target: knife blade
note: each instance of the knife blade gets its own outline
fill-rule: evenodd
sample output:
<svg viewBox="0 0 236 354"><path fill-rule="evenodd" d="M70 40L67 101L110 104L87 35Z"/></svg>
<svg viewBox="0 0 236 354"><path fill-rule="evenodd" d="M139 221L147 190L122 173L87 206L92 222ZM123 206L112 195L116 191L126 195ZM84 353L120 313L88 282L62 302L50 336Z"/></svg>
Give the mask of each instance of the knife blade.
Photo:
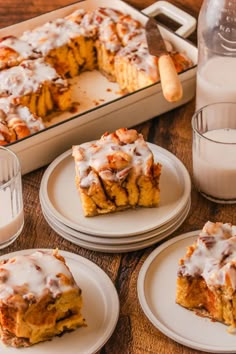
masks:
<svg viewBox="0 0 236 354"><path fill-rule="evenodd" d="M163 94L167 101L171 102L175 102L181 99L183 94L182 86L178 75L176 70L172 59L167 49L163 38L158 27L158 25L155 19L151 17L148 20L145 26L147 44L148 48L150 54L158 57L158 63L160 78Z"/></svg>

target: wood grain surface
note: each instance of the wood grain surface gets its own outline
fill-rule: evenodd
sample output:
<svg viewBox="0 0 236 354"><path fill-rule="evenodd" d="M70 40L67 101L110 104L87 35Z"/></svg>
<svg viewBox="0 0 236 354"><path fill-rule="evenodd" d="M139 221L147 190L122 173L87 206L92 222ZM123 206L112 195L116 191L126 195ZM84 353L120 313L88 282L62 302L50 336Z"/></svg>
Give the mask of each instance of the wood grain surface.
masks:
<svg viewBox="0 0 236 354"><path fill-rule="evenodd" d="M139 270L147 257L159 244L139 251L120 254L109 254L90 251L73 244L59 236L49 227L42 214L39 199L39 187L45 168L42 168L23 177L25 224L22 234L10 247L0 251L1 255L13 251L31 248L57 248L73 252L89 259L98 265L107 273L114 283L119 295L120 303L120 314L117 326L111 338L100 351L100 353L128 354L191 354L200 352L181 345L170 339L153 326L144 314L139 304L136 287ZM192 178L192 161L191 157L192 147L191 118L194 112L195 99L181 107L159 116L136 127L148 141L155 143L175 154L186 166ZM171 237L190 231L202 228L206 220L230 222L235 224L236 206L232 205L218 205L204 199L196 190L193 184L191 194L192 200L191 209L189 215L183 224ZM2 27L19 22L37 15L73 3L69 0L56 0L52 1L40 0L5 0L0 2L0 26ZM173 0L169 1L197 18L202 0ZM155 1L149 0L129 0L128 3L141 10ZM196 44L196 31L188 39ZM79 350L74 352L79 353Z"/></svg>

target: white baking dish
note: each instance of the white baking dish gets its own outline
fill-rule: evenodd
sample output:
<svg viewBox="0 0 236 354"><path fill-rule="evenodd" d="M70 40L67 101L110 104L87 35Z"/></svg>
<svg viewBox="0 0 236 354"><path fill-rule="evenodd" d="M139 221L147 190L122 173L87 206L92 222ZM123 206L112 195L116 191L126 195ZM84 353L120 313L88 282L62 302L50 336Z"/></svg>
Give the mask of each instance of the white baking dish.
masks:
<svg viewBox="0 0 236 354"><path fill-rule="evenodd" d="M22 174L27 173L51 162L54 158L73 145L97 138L106 131L110 131L122 127L131 127L161 114L185 103L192 99L195 93L195 86L197 55L197 48L185 39L196 27L196 20L189 15L164 1L158 1L141 12L137 10L120 0L87 0L80 2L0 30L0 37L12 34L17 35L53 19L64 16L79 8L90 10L101 6L115 8L130 14L144 24L148 17L163 13L180 23L181 27L175 33L160 25L160 29L164 37L171 42L178 51L185 52L193 62L193 67L180 74L180 78L183 88L183 98L175 103L170 103L165 100L162 93L160 82L130 94L122 96L117 84L110 82L97 71L83 73L79 78L73 79L73 88L74 100L80 101L79 112L73 114L69 112L55 115L46 129L19 141L8 145L19 157L22 168Z"/></svg>

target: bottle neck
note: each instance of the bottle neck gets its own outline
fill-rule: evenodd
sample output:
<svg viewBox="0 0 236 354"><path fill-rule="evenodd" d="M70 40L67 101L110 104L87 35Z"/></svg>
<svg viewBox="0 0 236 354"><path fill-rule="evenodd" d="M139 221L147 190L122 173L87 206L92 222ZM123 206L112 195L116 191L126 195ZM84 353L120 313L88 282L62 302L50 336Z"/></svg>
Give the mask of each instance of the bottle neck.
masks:
<svg viewBox="0 0 236 354"><path fill-rule="evenodd" d="M226 56L236 56L236 0L205 0L202 5L199 16L198 21L198 46L200 50L204 47L216 54Z"/></svg>

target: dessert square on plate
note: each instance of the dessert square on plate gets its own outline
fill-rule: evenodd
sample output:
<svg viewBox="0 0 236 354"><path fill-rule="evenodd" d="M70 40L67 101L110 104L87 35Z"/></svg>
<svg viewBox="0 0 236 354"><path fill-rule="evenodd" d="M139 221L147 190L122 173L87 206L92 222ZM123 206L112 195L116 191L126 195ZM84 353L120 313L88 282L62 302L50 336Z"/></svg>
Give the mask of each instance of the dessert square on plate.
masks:
<svg viewBox="0 0 236 354"><path fill-rule="evenodd" d="M228 223L217 222L215 223L208 221L204 226L197 239L192 245L188 247L185 255L179 262L176 297L176 302L181 305L201 315L226 324L235 329L236 325L236 258L236 227Z"/></svg>
<svg viewBox="0 0 236 354"><path fill-rule="evenodd" d="M161 164L154 162L153 154L142 136L136 130L121 128L112 133L105 133L100 140L85 143L77 146L73 146L72 153L75 161L76 177L76 185L81 198L82 205L85 216L93 216L112 212L129 208L142 207L155 207L159 205L160 195L159 183L161 172Z"/></svg>
<svg viewBox="0 0 236 354"><path fill-rule="evenodd" d="M59 254L57 250L53 251L38 250L30 254L22 255L17 255L8 259L1 261L0 266L0 336L3 343L9 346L18 347L27 347L37 343L51 339L53 337L86 325L85 320L81 314L82 302L81 289L76 283L70 270L66 264L64 257Z"/></svg>

